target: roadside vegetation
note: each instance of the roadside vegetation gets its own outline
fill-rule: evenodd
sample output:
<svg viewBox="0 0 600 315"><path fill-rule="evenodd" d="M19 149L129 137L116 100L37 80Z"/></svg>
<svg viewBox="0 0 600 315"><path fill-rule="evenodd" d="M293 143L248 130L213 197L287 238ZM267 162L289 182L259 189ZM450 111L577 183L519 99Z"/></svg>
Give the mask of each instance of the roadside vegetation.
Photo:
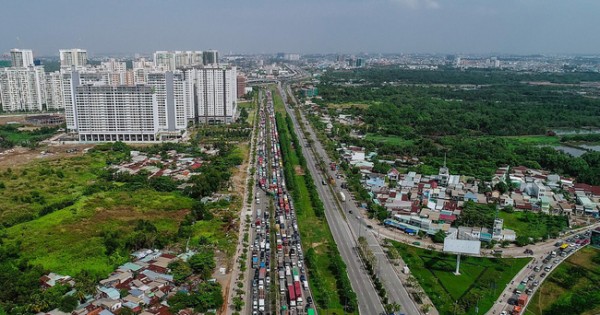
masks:
<svg viewBox="0 0 600 315"><path fill-rule="evenodd" d="M276 112L277 127L280 139L280 145L284 162L284 174L286 178L287 188L292 194L297 217L303 247L305 251L305 257L312 291L314 295L316 304L321 312L338 313L354 313L358 310L356 294L352 290L346 270L346 266L342 259L336 246L324 216L323 206L319 198L312 178L306 166L306 162L300 150L298 139L293 130L293 124L290 117L285 113L285 109L277 90L272 90ZM299 168L303 172L296 172Z"/></svg>
<svg viewBox="0 0 600 315"><path fill-rule="evenodd" d="M93 293L98 280L106 277L119 265L128 261L131 251L143 248L156 248L181 249L188 245L192 248L204 248L212 253L216 248L228 258L234 253L237 234L236 210L241 206L241 199L235 197L204 205L199 199L228 188L233 168L242 162L244 153L240 146L222 145L216 156L203 156L204 165L197 170L188 183L193 184L182 190L177 187L182 183L167 177L149 178L147 173L141 172L135 175L117 173L106 167L129 159L132 147L118 142L98 145L87 153L77 157L36 162L14 169L6 169L0 172L0 225L4 226L0 233L0 282L6 287L0 295L0 307L8 313L35 313L52 309L62 302L54 296L53 290L40 291L39 279L44 273L53 272L74 276L83 293ZM194 155L203 155L196 145L166 143L161 145L134 148L152 154L166 155L167 150L176 150Z"/></svg>
<svg viewBox="0 0 600 315"><path fill-rule="evenodd" d="M546 280L533 297L525 313L530 315L583 314L597 314L600 310L600 250L587 246L571 256L548 275Z"/></svg>
<svg viewBox="0 0 600 315"><path fill-rule="evenodd" d="M460 275L453 274L456 268L456 256L410 246L394 241L389 241L392 246L390 250L401 256L404 261L409 268L412 275L407 282L408 287L415 286L410 282L417 281L430 298L440 314L477 314L476 307L478 307L480 315L486 313L492 306L506 286L519 271L530 262L530 258L509 259L505 258L486 258L461 256Z"/></svg>

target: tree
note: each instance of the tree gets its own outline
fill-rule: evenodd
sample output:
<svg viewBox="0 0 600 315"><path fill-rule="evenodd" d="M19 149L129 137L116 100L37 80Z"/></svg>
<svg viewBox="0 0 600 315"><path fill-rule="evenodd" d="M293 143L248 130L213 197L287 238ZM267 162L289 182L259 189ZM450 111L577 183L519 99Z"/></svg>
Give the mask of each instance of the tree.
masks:
<svg viewBox="0 0 600 315"><path fill-rule="evenodd" d="M393 314L396 312L400 311L401 307L401 305L395 302L392 302L394 303L384 305L384 308L386 312L386 314Z"/></svg>
<svg viewBox="0 0 600 315"><path fill-rule="evenodd" d="M446 238L446 234L444 231L440 230L436 232L432 237L433 242L438 243L443 243L445 238Z"/></svg>
<svg viewBox="0 0 600 315"><path fill-rule="evenodd" d="M61 299L59 307L59 310L66 313L69 313L75 310L79 303L77 297L76 297L72 295L66 295Z"/></svg>
<svg viewBox="0 0 600 315"><path fill-rule="evenodd" d="M234 308L236 311L241 311L241 310L245 303L244 303L243 299L238 296L237 296L233 298L233 302Z"/></svg>
<svg viewBox="0 0 600 315"><path fill-rule="evenodd" d="M200 252L191 256L188 262L190 266L194 273L199 274L202 278L206 280L211 276L212 272L216 266L215 260L214 258L214 254L212 250L207 250Z"/></svg>
<svg viewBox="0 0 600 315"><path fill-rule="evenodd" d="M170 269L173 276L175 282L178 283L182 283L188 277L192 274L192 270L188 263L185 262L181 260L175 260L168 265L169 270Z"/></svg>

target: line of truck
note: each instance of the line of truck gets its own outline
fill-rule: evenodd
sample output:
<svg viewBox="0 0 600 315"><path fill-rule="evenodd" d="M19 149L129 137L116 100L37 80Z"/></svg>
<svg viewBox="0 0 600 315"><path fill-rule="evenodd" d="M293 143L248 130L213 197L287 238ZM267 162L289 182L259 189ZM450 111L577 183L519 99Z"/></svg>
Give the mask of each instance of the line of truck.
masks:
<svg viewBox="0 0 600 315"><path fill-rule="evenodd" d="M303 314L315 314L316 311L312 305L313 301L310 292L304 266L303 254L298 226L292 201L287 191L283 170L283 161L280 148L272 97L271 92L267 91L267 103L266 110L261 112L261 130L260 135L264 136L263 141L268 141L266 136L270 136L269 142L270 146L269 154L263 154L259 161L263 163L259 168L261 177L258 182L259 186L274 198L275 211L273 220L275 224L274 229L276 247L274 253L276 257L276 269L273 269L278 278L276 283L279 288L279 301L280 309L278 314L290 315ZM267 130L267 120L270 128ZM267 167L271 168L268 172ZM267 247L268 241L264 246Z"/></svg>

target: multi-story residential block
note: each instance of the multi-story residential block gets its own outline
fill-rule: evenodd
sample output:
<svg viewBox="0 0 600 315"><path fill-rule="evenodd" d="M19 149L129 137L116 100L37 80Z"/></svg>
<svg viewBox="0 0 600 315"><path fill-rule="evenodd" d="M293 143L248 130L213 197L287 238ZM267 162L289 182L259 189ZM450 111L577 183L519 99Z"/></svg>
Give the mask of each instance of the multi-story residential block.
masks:
<svg viewBox="0 0 600 315"><path fill-rule="evenodd" d="M59 50L59 56L60 60L61 68L84 67L87 65L88 58L87 57L87 50L75 48L73 49L63 49Z"/></svg>
<svg viewBox="0 0 600 315"><path fill-rule="evenodd" d="M56 110L64 108L64 94L62 84L62 76L60 72L56 71L57 72L47 73L46 76L46 86L47 110Z"/></svg>
<svg viewBox="0 0 600 315"><path fill-rule="evenodd" d="M246 94L245 89L246 91L246 77L242 75L238 75L237 78L237 97L242 97Z"/></svg>
<svg viewBox="0 0 600 315"><path fill-rule="evenodd" d="M194 79L196 98L196 104L195 111L196 121L200 123L230 123L234 121L237 109L237 83L236 81L237 75L235 67L226 67L211 66L207 67L189 70L188 77Z"/></svg>
<svg viewBox="0 0 600 315"><path fill-rule="evenodd" d="M75 100L77 128L80 141L157 141L159 128L157 116L158 106L157 96L150 85L124 86L126 85L114 86L97 83L80 85L75 88Z"/></svg>
<svg viewBox="0 0 600 315"><path fill-rule="evenodd" d="M206 65L216 65L219 63L218 60L218 51L216 50L209 50L203 52L203 64Z"/></svg>
<svg viewBox="0 0 600 315"><path fill-rule="evenodd" d="M13 67L0 69L0 98L2 101L2 109L5 111L41 111L45 109L47 105L46 92L46 78L43 66L30 66L28 67Z"/></svg>
<svg viewBox="0 0 600 315"><path fill-rule="evenodd" d="M144 58L136 59L133 63L133 73L134 79L133 79L135 83L146 83L147 81L147 77L149 72L153 71L155 68L154 62L148 61Z"/></svg>
<svg viewBox="0 0 600 315"><path fill-rule="evenodd" d="M171 71L185 67L195 66L202 65L203 61L203 53L200 51L158 51L154 53L154 64L156 68L165 71Z"/></svg>
<svg viewBox="0 0 600 315"><path fill-rule="evenodd" d="M12 67L21 67L19 68L35 66L34 65L33 50L21 49L13 49L10 51L11 59L11 63Z"/></svg>
<svg viewBox="0 0 600 315"><path fill-rule="evenodd" d="M193 86L191 81L185 81L183 71L156 71L148 74L148 82L144 84L120 84L110 78L116 73L103 70L98 72L90 69L86 71L72 71L63 73L63 88L65 100L65 117L68 131L79 133L80 141L157 141L180 137L188 126L188 120L193 119ZM152 110L148 111L149 101L145 94L152 94ZM131 117L132 113L144 113L144 119ZM145 115L153 115L151 129L149 119ZM108 120L119 120L118 125ZM147 108L134 110L135 106ZM118 106L126 106L121 111ZM145 85L147 89L137 88ZM128 123L133 125L127 128ZM137 134L134 130L140 130Z"/></svg>
<svg viewBox="0 0 600 315"><path fill-rule="evenodd" d="M148 80L147 84L152 87L157 97L157 113L158 125L163 137L178 137L187 128L189 120L193 120L194 112L193 107L194 101L192 81L185 80L183 72L179 71L168 72L154 72L148 74Z"/></svg>

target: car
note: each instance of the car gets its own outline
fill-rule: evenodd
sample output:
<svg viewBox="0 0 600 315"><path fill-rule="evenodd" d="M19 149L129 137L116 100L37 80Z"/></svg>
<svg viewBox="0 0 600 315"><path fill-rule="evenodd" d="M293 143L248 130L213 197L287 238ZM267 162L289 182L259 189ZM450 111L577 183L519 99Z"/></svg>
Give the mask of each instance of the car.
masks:
<svg viewBox="0 0 600 315"><path fill-rule="evenodd" d="M508 315L507 311L503 311L499 314L502 315Z"/></svg>
<svg viewBox="0 0 600 315"><path fill-rule="evenodd" d="M534 287L539 285L539 280L538 282L537 280L532 283L532 284Z"/></svg>
<svg viewBox="0 0 600 315"><path fill-rule="evenodd" d="M312 297L310 296L307 297L307 302L310 303L314 302L313 301Z"/></svg>
<svg viewBox="0 0 600 315"><path fill-rule="evenodd" d="M546 272L542 272L544 273L540 274L540 277L544 277L548 274Z"/></svg>

